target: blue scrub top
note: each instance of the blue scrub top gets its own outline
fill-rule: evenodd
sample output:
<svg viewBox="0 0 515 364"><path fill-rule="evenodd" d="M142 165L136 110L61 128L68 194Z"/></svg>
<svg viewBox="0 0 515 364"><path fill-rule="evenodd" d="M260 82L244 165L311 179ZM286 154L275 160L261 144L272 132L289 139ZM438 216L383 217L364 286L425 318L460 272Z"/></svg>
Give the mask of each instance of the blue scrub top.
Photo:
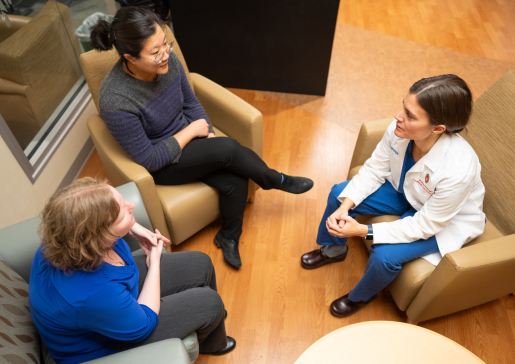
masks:
<svg viewBox="0 0 515 364"><path fill-rule="evenodd" d="M406 173L417 163L414 160L412 153L413 144L413 140L410 140L410 141L406 150L405 156L401 173L401 176L399 184L399 192L403 194L406 199L406 196L404 190L404 185Z"/></svg>
<svg viewBox="0 0 515 364"><path fill-rule="evenodd" d="M139 296L138 287L139 272L127 243L122 238L113 244L114 249L126 262L127 266L115 266L105 262L96 270L91 272L83 271L65 272L51 265L44 257L41 245L33 259L29 288L29 302L31 315L42 339L57 363L80 363L119 352L119 341L139 342L149 336L159 321L157 314L148 307L137 302Z"/></svg>

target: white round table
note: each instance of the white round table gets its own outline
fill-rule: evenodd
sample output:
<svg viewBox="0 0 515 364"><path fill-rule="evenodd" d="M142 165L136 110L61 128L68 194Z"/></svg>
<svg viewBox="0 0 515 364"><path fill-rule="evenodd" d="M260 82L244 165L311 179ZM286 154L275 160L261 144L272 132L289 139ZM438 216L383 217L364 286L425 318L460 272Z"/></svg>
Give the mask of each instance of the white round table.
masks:
<svg viewBox="0 0 515 364"><path fill-rule="evenodd" d="M347 326L330 333L317 341L305 351L295 364L369 364L415 364L439 364L443 363L462 364L472 364L485 363L469 351L453 341L437 333L421 327L404 323L384 321L371 321Z"/></svg>

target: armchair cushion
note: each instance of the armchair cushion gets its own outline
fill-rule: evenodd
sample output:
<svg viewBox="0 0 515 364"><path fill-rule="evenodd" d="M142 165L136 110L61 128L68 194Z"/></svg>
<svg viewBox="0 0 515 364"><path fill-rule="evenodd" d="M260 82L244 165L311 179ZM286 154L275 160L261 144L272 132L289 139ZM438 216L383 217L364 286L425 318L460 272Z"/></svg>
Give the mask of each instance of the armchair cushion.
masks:
<svg viewBox="0 0 515 364"><path fill-rule="evenodd" d="M0 340L0 361L12 363L40 363L40 339L36 328L33 322L29 311L28 296L29 288L28 283L7 264L0 255L0 319L1 323ZM6 241L2 241L3 246Z"/></svg>
<svg viewBox="0 0 515 364"><path fill-rule="evenodd" d="M183 241L219 217L219 195L217 190L200 182L195 182L176 186L157 186L157 193L161 202L166 221L169 227L175 226L181 228L174 231L170 230L172 240L175 245L182 243Z"/></svg>
<svg viewBox="0 0 515 364"><path fill-rule="evenodd" d="M515 196L513 178L515 174L515 166L512 162L515 158L513 144L515 140L515 130L512 125L515 118L515 70L507 72L474 102L472 114L466 130L460 134L469 142L478 156L481 166L481 176L486 192L484 200L484 211L486 215L504 235L515 234Z"/></svg>

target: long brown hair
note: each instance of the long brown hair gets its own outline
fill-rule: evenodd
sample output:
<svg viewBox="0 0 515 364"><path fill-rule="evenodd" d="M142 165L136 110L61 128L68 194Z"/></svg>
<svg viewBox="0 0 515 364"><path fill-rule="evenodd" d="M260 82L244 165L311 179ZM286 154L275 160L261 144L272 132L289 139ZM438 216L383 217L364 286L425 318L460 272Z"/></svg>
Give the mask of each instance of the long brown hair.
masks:
<svg viewBox="0 0 515 364"><path fill-rule="evenodd" d="M410 88L409 93L416 95L417 100L421 107L425 110L429 117L430 124L435 125L446 125L445 133L449 134L461 132L467 125L472 109L472 94L466 82L458 76L450 74L421 79Z"/></svg>
<svg viewBox="0 0 515 364"><path fill-rule="evenodd" d="M54 266L65 271L83 270L90 271L100 266L103 260L105 252L109 249L107 242L120 238L113 233L112 226L119 214L119 206L109 186L105 181L88 178L83 178L76 181L70 185L55 192L46 203L41 216L42 220L38 231L42 241L43 255Z"/></svg>

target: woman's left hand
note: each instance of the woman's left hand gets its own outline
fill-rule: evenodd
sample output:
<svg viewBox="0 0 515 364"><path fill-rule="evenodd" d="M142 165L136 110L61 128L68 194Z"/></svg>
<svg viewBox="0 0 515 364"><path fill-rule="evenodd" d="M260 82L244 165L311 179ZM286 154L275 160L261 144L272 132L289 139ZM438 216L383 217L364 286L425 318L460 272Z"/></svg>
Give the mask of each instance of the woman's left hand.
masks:
<svg viewBox="0 0 515 364"><path fill-rule="evenodd" d="M130 230L129 234L138 241L140 246L146 253L150 251L152 247L157 246L159 239L167 243L170 243L170 240L160 234L156 228L156 235L149 230L137 223L136 222Z"/></svg>
<svg viewBox="0 0 515 364"><path fill-rule="evenodd" d="M213 133L209 133L207 137L207 138L211 138L215 137L215 134Z"/></svg>
<svg viewBox="0 0 515 364"><path fill-rule="evenodd" d="M343 214L340 218L340 222L343 221L346 223L341 228L339 224L333 224L328 218L326 221L326 226L330 235L341 238L345 238L357 236L365 237L368 232L368 226L358 223L356 220L349 216L343 216Z"/></svg>

